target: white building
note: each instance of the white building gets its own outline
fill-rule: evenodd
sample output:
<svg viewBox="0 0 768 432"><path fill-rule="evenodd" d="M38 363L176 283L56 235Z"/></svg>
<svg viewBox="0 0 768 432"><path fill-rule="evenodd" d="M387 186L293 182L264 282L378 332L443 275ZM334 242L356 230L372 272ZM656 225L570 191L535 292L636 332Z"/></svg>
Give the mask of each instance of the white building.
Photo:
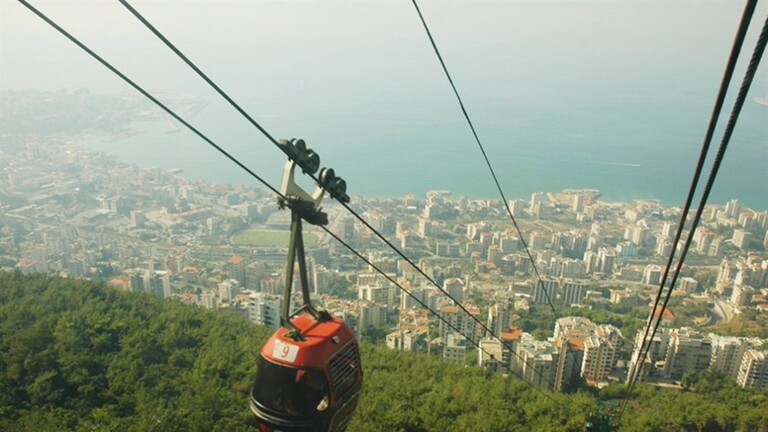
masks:
<svg viewBox="0 0 768 432"><path fill-rule="evenodd" d="M381 284L383 285L363 285L358 287L358 299L381 305L388 304L389 296L389 290L387 285Z"/></svg>
<svg viewBox="0 0 768 432"><path fill-rule="evenodd" d="M281 296L262 292L257 293L250 293L248 299L248 317L251 322L271 328L280 328L280 317L282 302Z"/></svg>
<svg viewBox="0 0 768 432"><path fill-rule="evenodd" d="M213 291L209 291L201 294L197 300L197 304L202 307L209 310L217 310L217 297Z"/></svg>
<svg viewBox="0 0 768 432"><path fill-rule="evenodd" d="M732 239L733 245L743 250L748 248L751 242L753 235L752 233L743 229L735 229L733 235Z"/></svg>
<svg viewBox="0 0 768 432"><path fill-rule="evenodd" d="M662 276L663 271L661 266L657 265L648 265L644 271L643 282L647 285L652 285L656 286L660 284Z"/></svg>
<svg viewBox="0 0 768 432"><path fill-rule="evenodd" d="M753 295L755 294L755 290L753 287L746 285L734 284L732 294L730 299L732 303L738 306L749 306L752 302Z"/></svg>
<svg viewBox="0 0 768 432"><path fill-rule="evenodd" d="M767 351L749 350L744 354L737 377L737 382L741 387L759 390L768 389L768 355Z"/></svg>
<svg viewBox="0 0 768 432"><path fill-rule="evenodd" d="M478 365L492 371L506 371L510 363L510 352L498 339L492 338L485 338L479 341L480 346L478 358Z"/></svg>
<svg viewBox="0 0 768 432"><path fill-rule="evenodd" d="M708 336L712 343L712 355L710 363L710 368L718 371L729 378L733 380L737 379L740 367L745 353L749 350L760 346L762 342L759 339L728 336L722 336L710 333Z"/></svg>
<svg viewBox="0 0 768 432"><path fill-rule="evenodd" d="M557 367L558 351L551 343L547 342L536 341L531 335L524 333L517 347L517 356L514 356L515 369L522 378L537 387L543 389L554 390L555 374Z"/></svg>
<svg viewBox="0 0 768 432"><path fill-rule="evenodd" d="M557 295L557 291L559 284L558 280L549 278L545 278L535 285L533 299L534 303L539 304L544 304L555 303Z"/></svg>
<svg viewBox="0 0 768 432"><path fill-rule="evenodd" d="M360 306L358 331L361 333L368 328L382 328L386 327L386 312L384 308L376 304L365 303Z"/></svg>
<svg viewBox="0 0 768 432"><path fill-rule="evenodd" d="M684 277L680 279L678 286L678 291L685 293L695 293L698 288L698 282L696 279L689 277Z"/></svg>
<svg viewBox="0 0 768 432"><path fill-rule="evenodd" d="M450 332L447 336L444 343L443 356L444 359L452 361L463 362L466 357L466 339L461 334L454 332Z"/></svg>
<svg viewBox="0 0 768 432"><path fill-rule="evenodd" d="M240 292L240 286L239 282L235 279L226 279L218 284L218 294L220 302L228 302L236 295Z"/></svg>
<svg viewBox="0 0 768 432"><path fill-rule="evenodd" d="M172 292L169 273L166 271L154 271L145 273L144 290L159 297L166 298L172 297Z"/></svg>
<svg viewBox="0 0 768 432"><path fill-rule="evenodd" d="M710 365L712 354L712 343L709 338L686 328L682 328L671 332L664 368L664 373L668 376L676 380L680 380L685 373L690 371L699 372L707 369Z"/></svg>
<svg viewBox="0 0 768 432"><path fill-rule="evenodd" d="M556 321L553 338L560 347L560 360L556 374L558 388L562 388L572 377L574 370L579 372L585 379L596 382L606 381L617 361L623 338L619 329L611 325L596 325L587 318L579 317L562 317Z"/></svg>
<svg viewBox="0 0 768 432"><path fill-rule="evenodd" d="M616 364L619 356L619 352L623 338L619 329L611 325L600 325L595 328L594 333L584 340L584 355L581 367L581 375L586 379L590 381L603 382L607 381L609 375Z"/></svg>
<svg viewBox="0 0 768 432"><path fill-rule="evenodd" d="M463 303L464 297L464 282L459 278L451 278L445 280L443 284L443 288L448 294L451 297L458 303Z"/></svg>
<svg viewBox="0 0 768 432"><path fill-rule="evenodd" d="M494 334L499 335L503 332L508 331L509 327L512 323L512 317L514 313L514 305L513 301L507 301L505 302L498 302L489 307L488 314L487 326Z"/></svg>
<svg viewBox="0 0 768 432"><path fill-rule="evenodd" d="M475 342L479 339L480 327L477 318L480 312L479 308L470 307L466 309L470 312L470 315L457 307L451 306L444 306L439 308L439 312L443 319L448 322L450 326L446 324L442 319L440 322L440 335L443 341L447 341L448 335L458 330L461 334L465 335Z"/></svg>
<svg viewBox="0 0 768 432"><path fill-rule="evenodd" d="M587 287L586 283L576 281L569 279L565 279L561 281L562 289L562 303L566 305L581 305L586 295Z"/></svg>
<svg viewBox="0 0 768 432"><path fill-rule="evenodd" d="M391 333L386 336L386 343L388 348L392 349L418 353L426 353L428 348L427 331L421 330L399 329Z"/></svg>

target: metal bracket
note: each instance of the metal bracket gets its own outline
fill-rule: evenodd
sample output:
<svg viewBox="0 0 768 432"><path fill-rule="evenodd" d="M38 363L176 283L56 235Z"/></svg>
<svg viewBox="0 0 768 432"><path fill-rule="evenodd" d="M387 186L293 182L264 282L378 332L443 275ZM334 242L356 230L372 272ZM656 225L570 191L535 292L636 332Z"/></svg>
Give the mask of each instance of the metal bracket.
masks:
<svg viewBox="0 0 768 432"><path fill-rule="evenodd" d="M314 191L311 195L308 193L295 182L295 169L298 164L294 161L289 159L286 163L283 172L280 188L280 193L289 198L293 198L300 201L311 203L313 208L317 209L324 196L325 191L321 186L317 185Z"/></svg>
<svg viewBox="0 0 768 432"><path fill-rule="evenodd" d="M333 170L324 169L321 175L323 185L316 185L315 189L311 195L295 182L295 172L296 166L300 166L304 173L314 174L319 169L319 155L307 148L303 140L294 139L290 141L283 140L279 141L289 156L284 168L279 192L283 195L278 201L281 208L288 207L291 211L291 228L285 277L284 295L280 318L282 326L289 330L286 336L298 341L303 340L302 332L292 323L291 318L297 314L306 311L319 321L326 321L332 318L327 312L315 309L311 303L301 221L306 220L309 224L324 225L328 223L327 214L323 213L319 206L329 185L332 187L328 191L335 197L344 192L346 185L343 181L333 175ZM303 302L302 306L290 314L290 306L295 262L298 261L299 273Z"/></svg>

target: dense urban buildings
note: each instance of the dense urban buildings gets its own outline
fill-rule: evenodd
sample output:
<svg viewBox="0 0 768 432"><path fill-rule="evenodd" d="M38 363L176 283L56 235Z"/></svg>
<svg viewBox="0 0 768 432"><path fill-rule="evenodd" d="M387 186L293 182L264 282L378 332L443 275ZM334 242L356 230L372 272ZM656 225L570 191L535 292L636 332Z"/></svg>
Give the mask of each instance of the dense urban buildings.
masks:
<svg viewBox="0 0 768 432"><path fill-rule="evenodd" d="M737 200L707 206L669 309L657 317L662 323L644 360L638 353L646 317L663 277L667 255L681 247L672 243L681 211L650 200L627 203L603 202L595 189L535 193L527 200L511 200L508 206L522 226L523 238L516 232L498 200L458 198L445 191L387 199L354 198L351 204L367 221L414 261L403 260L340 207L328 202L329 228L367 257L369 266L319 230L307 229L308 278L315 301L353 326L363 338L385 342L389 348L440 356L449 361L473 362L502 373L516 374L544 389L565 390L582 382L591 385L625 381L642 362L642 380L654 383L679 383L688 372L713 368L747 388L768 389L765 324L768 320L768 212L748 209ZM14 134L5 137L0 153L0 268L103 280L120 290L147 293L237 315L264 326L278 327L284 284L288 218L268 192L250 187L189 181L177 170L139 168L78 146L65 135ZM737 334L753 322L759 337ZM563 312L556 322L550 309Z"/></svg>

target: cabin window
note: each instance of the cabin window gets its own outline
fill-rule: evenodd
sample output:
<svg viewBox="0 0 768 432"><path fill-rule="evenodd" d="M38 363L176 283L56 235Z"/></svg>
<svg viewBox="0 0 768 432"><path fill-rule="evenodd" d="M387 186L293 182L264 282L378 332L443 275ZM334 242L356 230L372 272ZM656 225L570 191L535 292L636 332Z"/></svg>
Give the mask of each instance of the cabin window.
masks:
<svg viewBox="0 0 768 432"><path fill-rule="evenodd" d="M257 402L270 411L296 418L312 418L322 406L324 398L326 408L329 395L327 381L323 372L319 370L298 368L275 364L260 357L257 364L257 371L252 395Z"/></svg>

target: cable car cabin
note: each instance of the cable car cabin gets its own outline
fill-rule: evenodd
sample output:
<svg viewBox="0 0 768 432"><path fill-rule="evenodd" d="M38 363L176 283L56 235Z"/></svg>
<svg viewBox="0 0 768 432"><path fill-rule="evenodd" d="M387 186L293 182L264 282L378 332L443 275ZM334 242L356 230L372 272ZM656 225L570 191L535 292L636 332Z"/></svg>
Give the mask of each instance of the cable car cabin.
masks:
<svg viewBox="0 0 768 432"><path fill-rule="evenodd" d="M340 319L326 315L328 319L320 321L308 312L303 312L290 320L300 332L301 338L292 339L288 329L282 327L267 341L258 360L256 377L251 392L250 408L257 417L261 432L328 431L343 431L356 407L362 384L362 372L357 341L348 326Z"/></svg>
<svg viewBox="0 0 768 432"><path fill-rule="evenodd" d="M280 318L281 326L265 344L258 359L256 376L251 392L250 407L257 419L260 432L340 432L344 430L356 407L362 385L362 371L357 343L352 332L343 321L315 308L311 304L302 231L302 219L314 225L327 225L327 214L320 211L319 204L327 189L338 200L348 203L349 199L345 192L346 183L335 175L332 169L322 169L319 182L311 195L294 182L294 172L298 163L303 172L313 174L319 167L319 156L305 146L304 140L280 140L289 157L284 168L280 191L279 206L291 209L291 236L289 242L283 300ZM303 304L290 315L291 292L297 260Z"/></svg>

